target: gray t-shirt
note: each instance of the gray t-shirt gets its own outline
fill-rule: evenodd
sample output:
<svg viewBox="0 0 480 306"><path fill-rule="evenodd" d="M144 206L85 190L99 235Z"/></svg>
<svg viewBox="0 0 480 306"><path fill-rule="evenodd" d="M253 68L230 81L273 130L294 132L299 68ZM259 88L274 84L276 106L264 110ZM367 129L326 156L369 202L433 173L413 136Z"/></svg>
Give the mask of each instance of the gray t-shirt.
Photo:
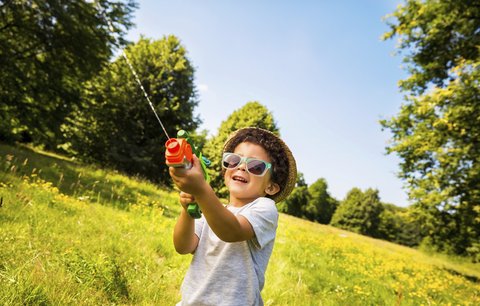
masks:
<svg viewBox="0 0 480 306"><path fill-rule="evenodd" d="M264 305L260 293L264 285L264 276L273 248L278 220L278 212L274 201L268 198L262 197L242 207L226 206L233 214L244 216L252 225L255 235L251 240L231 243L225 242L219 239L209 226L204 217L195 220L195 233L199 238L199 242L181 288L182 300L177 305L257 305Z"/></svg>

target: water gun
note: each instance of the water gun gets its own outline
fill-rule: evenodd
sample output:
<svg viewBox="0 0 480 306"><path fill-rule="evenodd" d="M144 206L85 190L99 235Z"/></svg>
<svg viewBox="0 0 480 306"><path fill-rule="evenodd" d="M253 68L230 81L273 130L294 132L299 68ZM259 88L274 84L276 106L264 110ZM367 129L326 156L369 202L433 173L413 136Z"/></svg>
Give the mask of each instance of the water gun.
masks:
<svg viewBox="0 0 480 306"><path fill-rule="evenodd" d="M171 167L191 169L193 160L193 153L197 156L200 162L203 172L204 177L207 182L210 182L210 178L207 172L207 168L210 164L210 161L199 152L198 148L194 145L187 132L183 130L179 130L177 133L177 138L171 138L165 143L166 148L165 157L167 166ZM197 219L201 217L201 211L197 203L190 203L187 208L188 214L193 218Z"/></svg>

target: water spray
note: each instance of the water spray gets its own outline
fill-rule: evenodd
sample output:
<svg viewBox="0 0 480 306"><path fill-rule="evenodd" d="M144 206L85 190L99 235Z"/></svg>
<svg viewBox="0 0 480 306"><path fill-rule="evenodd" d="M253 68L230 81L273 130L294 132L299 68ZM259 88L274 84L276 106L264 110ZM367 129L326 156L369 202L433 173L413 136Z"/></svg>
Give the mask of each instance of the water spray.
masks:
<svg viewBox="0 0 480 306"><path fill-rule="evenodd" d="M139 77L129 59L124 49L122 49L122 54L129 68L150 106L168 139L165 145L166 146L165 157L167 166L172 167L190 169L193 165L193 154L197 156L200 162L204 177L208 183L210 179L206 168L210 165L210 161L204 156L202 154L194 144L187 132L183 130L178 131L177 138L170 138L151 101L146 91L141 82ZM190 203L187 208L187 212L191 217L196 219L201 217L201 211L197 203ZM110 31L115 34L115 30L110 20L101 6L99 2L95 2L99 11L107 23Z"/></svg>
<svg viewBox="0 0 480 306"><path fill-rule="evenodd" d="M149 104L163 131L168 139L170 139L170 138L166 130L155 109L153 104L150 99L139 77L129 59L124 49L122 49L121 52L125 60L139 87L143 93L145 98ZM103 17L104 19L107 23L109 29L112 34L116 32L111 21L108 17L105 12L106 10L102 8L99 2L96 2L96 5L100 13Z"/></svg>

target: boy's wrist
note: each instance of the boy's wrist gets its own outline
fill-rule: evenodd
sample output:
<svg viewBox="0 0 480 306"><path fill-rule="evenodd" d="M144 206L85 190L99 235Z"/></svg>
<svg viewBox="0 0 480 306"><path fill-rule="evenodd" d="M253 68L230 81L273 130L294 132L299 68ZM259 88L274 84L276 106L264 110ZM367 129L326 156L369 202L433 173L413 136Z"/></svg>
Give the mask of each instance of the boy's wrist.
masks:
<svg viewBox="0 0 480 306"><path fill-rule="evenodd" d="M209 194L214 191L213 190L209 184L205 181L204 182L199 188L198 192L195 196L195 198L197 201L201 201L204 199L208 198Z"/></svg>
<svg viewBox="0 0 480 306"><path fill-rule="evenodd" d="M185 206L182 205L181 215L184 215L189 219L195 220L194 219L188 212L188 204Z"/></svg>
<svg viewBox="0 0 480 306"><path fill-rule="evenodd" d="M203 195L207 192L209 185L206 181L203 180L195 184L195 188L191 188L194 190L190 190L193 192L188 192L196 199L201 196Z"/></svg>

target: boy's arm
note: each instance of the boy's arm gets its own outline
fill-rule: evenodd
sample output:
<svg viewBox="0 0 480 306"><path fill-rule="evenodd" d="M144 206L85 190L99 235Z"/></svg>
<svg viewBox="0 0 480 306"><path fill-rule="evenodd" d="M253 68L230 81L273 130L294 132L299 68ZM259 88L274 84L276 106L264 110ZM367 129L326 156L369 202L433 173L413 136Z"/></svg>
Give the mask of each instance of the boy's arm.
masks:
<svg viewBox="0 0 480 306"><path fill-rule="evenodd" d="M176 251L180 254L184 254L193 253L196 249L198 244L199 238L194 232L195 228L194 219L189 216L185 208L182 208L180 215L174 228L173 235L173 240Z"/></svg>
<svg viewBox="0 0 480 306"><path fill-rule="evenodd" d="M232 212L225 208L216 195L210 185L206 184L204 191L195 196L195 197L210 227L220 239L226 242L235 242L248 240L254 238L254 232L252 226L246 218L242 216L235 216Z"/></svg>
<svg viewBox="0 0 480 306"><path fill-rule="evenodd" d="M209 184L205 181L198 158L194 154L193 161L193 166L190 170L170 167L170 174L175 183L181 190L194 196L196 201L200 207L210 227L221 240L228 242L235 242L248 240L254 238L254 232L252 227L248 220L242 216L236 216L226 208L222 204Z"/></svg>

